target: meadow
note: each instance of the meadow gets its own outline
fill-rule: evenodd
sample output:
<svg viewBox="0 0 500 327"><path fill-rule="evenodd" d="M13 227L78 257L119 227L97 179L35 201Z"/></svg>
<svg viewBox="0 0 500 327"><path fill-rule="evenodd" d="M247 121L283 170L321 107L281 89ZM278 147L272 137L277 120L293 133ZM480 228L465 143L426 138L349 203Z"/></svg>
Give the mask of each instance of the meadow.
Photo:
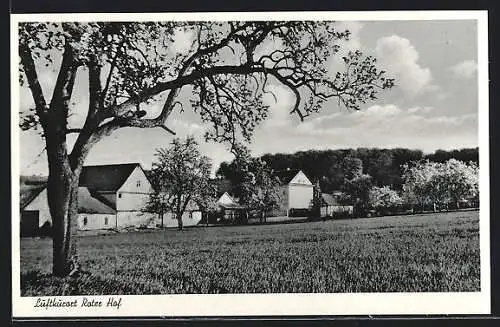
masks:
<svg viewBox="0 0 500 327"><path fill-rule="evenodd" d="M52 247L50 239L21 239L21 296L131 294L227 293L364 292L460 292L480 290L479 219L477 211L340 220L285 224L188 228L183 231L169 230L78 237L79 254L84 272L75 278L57 278L50 276Z"/></svg>

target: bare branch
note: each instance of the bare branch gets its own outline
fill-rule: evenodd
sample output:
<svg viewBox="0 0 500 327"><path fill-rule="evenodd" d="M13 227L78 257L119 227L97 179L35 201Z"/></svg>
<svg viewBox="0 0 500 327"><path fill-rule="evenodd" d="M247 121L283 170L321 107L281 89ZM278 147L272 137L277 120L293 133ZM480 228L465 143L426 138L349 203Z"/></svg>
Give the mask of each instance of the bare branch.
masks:
<svg viewBox="0 0 500 327"><path fill-rule="evenodd" d="M76 133L80 133L84 130L81 128L67 128L66 130L66 134Z"/></svg>
<svg viewBox="0 0 500 327"><path fill-rule="evenodd" d="M20 41L19 48L19 54L21 58L21 64L22 64L27 78L28 84L34 99L36 112L39 117L43 127L44 121L44 116L46 115L48 107L39 81L31 51L26 43Z"/></svg>
<svg viewBox="0 0 500 327"><path fill-rule="evenodd" d="M65 48L61 65L54 89L50 106L51 111L49 113L61 121L60 124L62 124L62 120L64 120L64 126L68 113L68 105L71 98L76 76L77 65L74 60L73 54L73 50L69 42L66 42ZM55 122L52 118L50 122Z"/></svg>
<svg viewBox="0 0 500 327"><path fill-rule="evenodd" d="M124 36L121 42L117 47L117 51L111 62L110 67L109 73L107 77L104 89L102 91L101 98L100 102L101 102L100 106L104 108L104 102L107 95L108 90L110 86L114 70L116 66L117 62L117 60L121 52L123 45L125 42L125 38Z"/></svg>

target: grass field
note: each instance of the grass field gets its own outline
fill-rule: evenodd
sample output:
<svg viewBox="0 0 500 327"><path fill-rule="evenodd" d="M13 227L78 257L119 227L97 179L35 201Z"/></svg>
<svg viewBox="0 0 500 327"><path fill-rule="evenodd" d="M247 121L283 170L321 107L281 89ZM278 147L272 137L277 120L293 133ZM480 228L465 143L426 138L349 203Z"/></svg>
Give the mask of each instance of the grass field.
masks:
<svg viewBox="0 0 500 327"><path fill-rule="evenodd" d="M246 293L347 292L480 291L479 218L476 212L465 212L287 224L227 227L191 228L181 232L174 230L79 237L78 244L81 263L87 272L76 278L55 278L50 276L51 260L51 239L21 239L21 291L23 296L48 295L147 294L188 293Z"/></svg>

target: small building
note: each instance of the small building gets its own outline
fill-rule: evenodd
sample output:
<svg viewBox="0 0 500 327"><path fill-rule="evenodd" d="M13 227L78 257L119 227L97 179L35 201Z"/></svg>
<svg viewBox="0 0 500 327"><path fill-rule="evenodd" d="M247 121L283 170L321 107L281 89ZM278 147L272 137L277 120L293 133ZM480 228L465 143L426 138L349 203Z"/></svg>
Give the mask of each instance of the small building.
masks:
<svg viewBox="0 0 500 327"><path fill-rule="evenodd" d="M164 227L177 227L177 218L171 213L165 213L162 219L157 213L147 212L145 208L153 191L151 184L140 164L136 163L121 164L90 166L83 167L79 181L78 208L78 226L80 230L119 229L130 227L150 227L161 226L162 222ZM50 228L52 221L48 205L46 183L21 191L21 236L33 236L39 233L43 225ZM194 226L201 220L201 212L195 204L190 203L183 217L184 226Z"/></svg>
<svg viewBox="0 0 500 327"><path fill-rule="evenodd" d="M21 213L20 218L20 230L21 236L36 236L42 234L48 234L51 224L51 220L48 205L44 205L47 201L46 193L42 194L46 188L46 181L40 184L23 183L23 180L20 188L20 209Z"/></svg>
<svg viewBox="0 0 500 327"><path fill-rule="evenodd" d="M279 179L281 183L281 193L280 197L281 203L278 210L281 211L282 215L290 216L293 211L305 212L311 208L313 199L313 184L303 171L299 170L295 170L287 169L289 170L275 172L275 174Z"/></svg>
<svg viewBox="0 0 500 327"><path fill-rule="evenodd" d="M92 197L115 210L116 217L114 226L105 225L104 217L100 224L95 225L94 229L107 228L114 228L137 227L155 226L156 214L147 212L145 208L153 191L151 184L140 164L136 163L128 163L126 164L98 165L94 166L85 166L82 170L78 186L87 188ZM84 220L81 225L85 226Z"/></svg>
<svg viewBox="0 0 500 327"><path fill-rule="evenodd" d="M352 205L346 205L340 203L338 194L334 195L323 193L321 194L322 200L322 204L320 209L320 213L321 217L328 217L341 216L352 215L354 209Z"/></svg>
<svg viewBox="0 0 500 327"><path fill-rule="evenodd" d="M228 222L230 223L243 222L247 220L247 208L244 206L239 204L237 200L231 196L228 192L223 192L225 193L221 194L216 203L218 210L220 214L218 222Z"/></svg>

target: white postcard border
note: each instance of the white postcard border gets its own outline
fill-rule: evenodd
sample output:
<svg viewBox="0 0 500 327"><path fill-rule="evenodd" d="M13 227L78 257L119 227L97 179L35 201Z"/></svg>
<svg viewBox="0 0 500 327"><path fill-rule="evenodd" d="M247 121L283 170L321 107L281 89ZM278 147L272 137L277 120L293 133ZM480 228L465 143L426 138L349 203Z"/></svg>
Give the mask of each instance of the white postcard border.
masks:
<svg viewBox="0 0 500 327"><path fill-rule="evenodd" d="M12 194L12 310L14 317L83 317L123 316L130 317L153 316L171 317L176 316L253 316L294 315L367 315L388 314L392 315L425 314L490 314L490 293L489 172L488 33L487 11L382 11L378 12L296 12L222 13L138 13L128 14L106 13L68 14L27 14L11 15L11 126L12 148L11 158ZM91 296L20 297L20 256L19 213L15 208L19 207L19 148L18 108L19 102L17 24L24 21L138 21L175 20L179 21L194 20L340 20L353 21L408 20L478 20L478 74L480 169L480 237L481 291L472 293L359 293L329 294L290 294L164 295ZM37 301L51 299L69 301L76 300L80 305L84 298L106 303L111 299L116 301L121 298L120 307L112 306L67 308L63 307L35 307Z"/></svg>

